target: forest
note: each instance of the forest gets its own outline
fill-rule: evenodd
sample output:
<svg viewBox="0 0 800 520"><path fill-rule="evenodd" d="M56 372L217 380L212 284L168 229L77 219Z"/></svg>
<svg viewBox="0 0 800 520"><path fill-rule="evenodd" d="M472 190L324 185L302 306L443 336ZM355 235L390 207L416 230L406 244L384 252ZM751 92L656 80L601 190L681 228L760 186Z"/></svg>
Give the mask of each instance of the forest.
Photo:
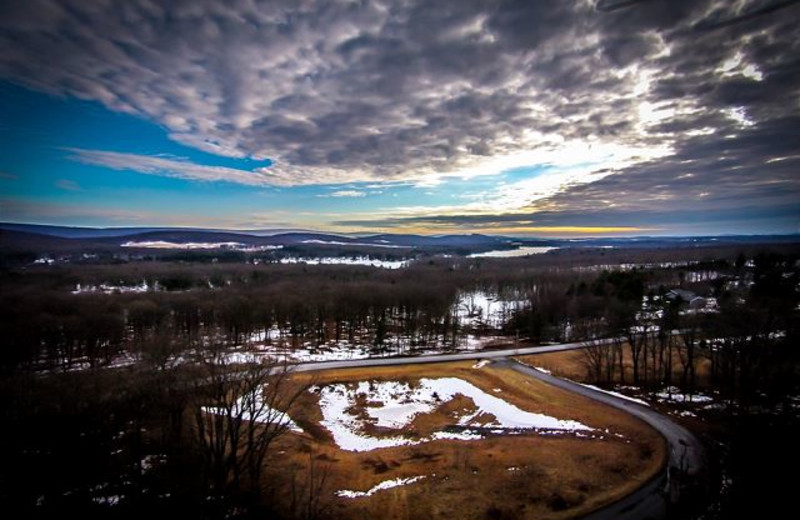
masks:
<svg viewBox="0 0 800 520"><path fill-rule="evenodd" d="M792 245L684 249L564 250L529 257L497 259L429 255L397 270L364 266L255 263L247 255L224 262L192 261L191 257L114 262L96 258L53 265L6 258L0 277L0 333L4 339L0 364L4 446L1 495L27 516L48 518L71 510L87 518L126 518L157 510L202 518L239 517L322 518L307 468L283 477L307 483L288 509L271 498L279 487L266 475L273 442L287 429L281 417L269 417L262 428L240 426L242 418L289 407L301 390L285 382L297 351L322 359L344 351L362 356L409 356L476 348L583 342L582 365L586 379L601 386L630 385L648 391L713 392L724 406L715 427L707 429L707 442L729 461L714 470L718 473L746 475L759 464L738 450L770 431L782 438L796 430L800 390L797 354L800 295L800 251ZM259 402L232 399L268 382L275 391ZM720 519L737 498L713 505ZM752 426L766 417L771 426L759 431Z"/></svg>

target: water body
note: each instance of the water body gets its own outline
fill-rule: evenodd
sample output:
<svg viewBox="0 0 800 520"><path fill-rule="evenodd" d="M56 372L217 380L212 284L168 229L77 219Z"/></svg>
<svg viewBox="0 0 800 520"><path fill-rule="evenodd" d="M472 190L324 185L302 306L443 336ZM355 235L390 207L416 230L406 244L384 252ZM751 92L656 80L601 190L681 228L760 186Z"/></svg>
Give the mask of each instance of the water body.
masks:
<svg viewBox="0 0 800 520"><path fill-rule="evenodd" d="M559 249L556 247L521 247L517 249L505 250L496 250L485 252L471 254L467 257L472 258L488 257L491 258L520 257L538 254L542 254L555 249Z"/></svg>

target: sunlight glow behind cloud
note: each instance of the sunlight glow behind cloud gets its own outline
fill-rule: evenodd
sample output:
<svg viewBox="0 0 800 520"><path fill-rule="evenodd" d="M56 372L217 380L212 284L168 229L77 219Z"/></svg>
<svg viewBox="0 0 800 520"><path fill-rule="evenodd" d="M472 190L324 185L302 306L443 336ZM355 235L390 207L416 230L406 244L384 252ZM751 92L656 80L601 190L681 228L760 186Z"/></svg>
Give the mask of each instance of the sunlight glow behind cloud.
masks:
<svg viewBox="0 0 800 520"><path fill-rule="evenodd" d="M324 229L364 214L390 222L396 219L494 215L499 227L509 213L527 213L532 221L545 212L558 221L541 228L582 228L593 222L575 222L580 215L603 211L610 228L627 228L634 211L657 210L665 214L678 205L688 214L722 214L748 206L753 223L774 214L782 229L792 228L788 201L800 199L796 133L800 118L796 18L800 4L758 14L761 2L716 0L625 2L610 10L588 1L546 3L499 0L489 9L484 2L378 1L366 3L307 1L236 2L131 0L123 4L33 0L0 7L0 80L74 104L78 99L159 127L167 144L137 147L136 134L101 145L94 129L63 145L81 122L66 118L38 146L56 148L63 153L45 168L23 157L0 162L2 170L25 183L3 176L5 186L23 186L15 196L30 195L34 178L69 203L101 204L95 188L109 176L88 177L89 167L144 175L117 175L126 183L155 188L160 176L185 182L186 204L213 182L259 191L282 190L281 210L295 216L311 199L318 203L306 222ZM254 198L242 207L241 191L221 187L213 204L240 221L262 209ZM151 201L122 197L117 200L133 213ZM13 120L4 131L12 139Z"/></svg>

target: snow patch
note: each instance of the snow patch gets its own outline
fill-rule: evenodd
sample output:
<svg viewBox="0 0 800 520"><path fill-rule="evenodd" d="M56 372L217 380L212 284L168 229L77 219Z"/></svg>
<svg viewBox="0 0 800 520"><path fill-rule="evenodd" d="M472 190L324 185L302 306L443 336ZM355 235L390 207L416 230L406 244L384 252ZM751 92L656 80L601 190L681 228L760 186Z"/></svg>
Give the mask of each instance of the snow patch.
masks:
<svg viewBox="0 0 800 520"><path fill-rule="evenodd" d="M367 257L356 257L354 258L340 257L305 258L288 257L278 260L283 264L298 264L300 263L310 265L355 265L368 266L389 269L398 269L407 266L410 260L380 260Z"/></svg>
<svg viewBox="0 0 800 520"><path fill-rule="evenodd" d="M370 496L380 491L411 484L425 478L424 475L404 478L398 478L381 482L366 491L339 490L335 492L336 496L344 498L357 498Z"/></svg>
<svg viewBox="0 0 800 520"><path fill-rule="evenodd" d="M328 241L316 239L302 240L301 243L306 244L331 245L348 246L376 247L398 249L410 249L410 246L394 245L391 244L386 241L376 241L376 243L356 242Z"/></svg>
<svg viewBox="0 0 800 520"><path fill-rule="evenodd" d="M93 497L92 500L95 503L99 505L114 506L118 505L122 497L123 496L117 495L108 495L106 496L101 496Z"/></svg>
<svg viewBox="0 0 800 520"><path fill-rule="evenodd" d="M100 284L99 286L95 285L87 285L77 284L75 290L71 291L72 294L99 293L107 294L128 293L145 293L151 290L151 288L146 281L143 280L139 285L122 285ZM152 290L158 290L157 283L156 286L152 288Z"/></svg>
<svg viewBox="0 0 800 520"><path fill-rule="evenodd" d="M368 451L388 447L418 444L437 439L457 438L465 440L481 438L470 432L436 432L432 438L417 439L407 436L403 430L419 415L432 413L445 403L460 395L473 400L474 408L456 412L457 427L490 429L495 433L513 433L517 430L543 430L558 432L592 431L593 429L576 421L558 419L544 414L527 412L500 398L489 394L465 380L450 377L433 379L423 378L413 385L404 382L384 381L361 382L354 384L337 383L311 390L319 393L319 402L323 418L321 425L330 431L336 444L342 449L349 451ZM378 437L364 433L367 426L385 428L390 435Z"/></svg>
<svg viewBox="0 0 800 520"><path fill-rule="evenodd" d="M289 430L300 433L303 431L289 416L287 413L271 408L268 404L264 403L262 392L256 391L239 397L233 404L231 415L242 420L284 426ZM228 412L222 408L210 407L202 407L203 412L211 414L227 415Z"/></svg>
<svg viewBox="0 0 800 520"><path fill-rule="evenodd" d="M210 249L233 248L244 244L237 242L191 242L181 243L166 241L129 241L121 244L121 247L132 247L156 249Z"/></svg>
<svg viewBox="0 0 800 520"><path fill-rule="evenodd" d="M455 313L462 325L473 327L489 326L495 328L499 328L510 319L514 313L528 306L528 301L521 299L508 299L483 291L472 291L460 294L455 306Z"/></svg>
<svg viewBox="0 0 800 520"><path fill-rule="evenodd" d="M434 432L432 436L433 440L467 440L465 441L482 439L485 437L479 433L472 431L468 430L464 430L459 432L442 431Z"/></svg>
<svg viewBox="0 0 800 520"><path fill-rule="evenodd" d="M701 394L683 394L680 389L676 387L670 387L656 394L656 396L660 401L668 401L680 403L705 403L712 402L714 398Z"/></svg>
<svg viewBox="0 0 800 520"><path fill-rule="evenodd" d="M646 401L639 399L617 392L603 389L599 387L590 384L576 383L587 388L616 397L622 399L636 403L641 405L649 407L650 405Z"/></svg>
<svg viewBox="0 0 800 520"><path fill-rule="evenodd" d="M250 245L239 242L182 242L160 241L128 241L121 244L121 247L134 248L159 249L205 250L218 249L234 250L244 252L258 252L283 249L283 245Z"/></svg>

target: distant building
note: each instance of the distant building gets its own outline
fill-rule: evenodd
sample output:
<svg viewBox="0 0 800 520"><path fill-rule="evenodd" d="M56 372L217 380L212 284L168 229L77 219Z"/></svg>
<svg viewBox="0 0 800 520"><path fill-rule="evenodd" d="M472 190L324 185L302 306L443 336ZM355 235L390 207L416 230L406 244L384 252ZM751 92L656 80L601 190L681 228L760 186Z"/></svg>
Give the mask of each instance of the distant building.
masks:
<svg viewBox="0 0 800 520"><path fill-rule="evenodd" d="M666 299L670 301L674 301L679 299L683 302L688 304L694 299L698 297L694 292L682 289L672 289L666 293Z"/></svg>
<svg viewBox="0 0 800 520"><path fill-rule="evenodd" d="M696 296L688 301L690 309L705 309L707 306L707 301L705 297Z"/></svg>
<svg viewBox="0 0 800 520"><path fill-rule="evenodd" d="M714 298L709 299L698 295L691 291L680 289L672 289L666 293L666 299L670 301L677 301L693 310L702 310L712 308L716 308L717 304Z"/></svg>

